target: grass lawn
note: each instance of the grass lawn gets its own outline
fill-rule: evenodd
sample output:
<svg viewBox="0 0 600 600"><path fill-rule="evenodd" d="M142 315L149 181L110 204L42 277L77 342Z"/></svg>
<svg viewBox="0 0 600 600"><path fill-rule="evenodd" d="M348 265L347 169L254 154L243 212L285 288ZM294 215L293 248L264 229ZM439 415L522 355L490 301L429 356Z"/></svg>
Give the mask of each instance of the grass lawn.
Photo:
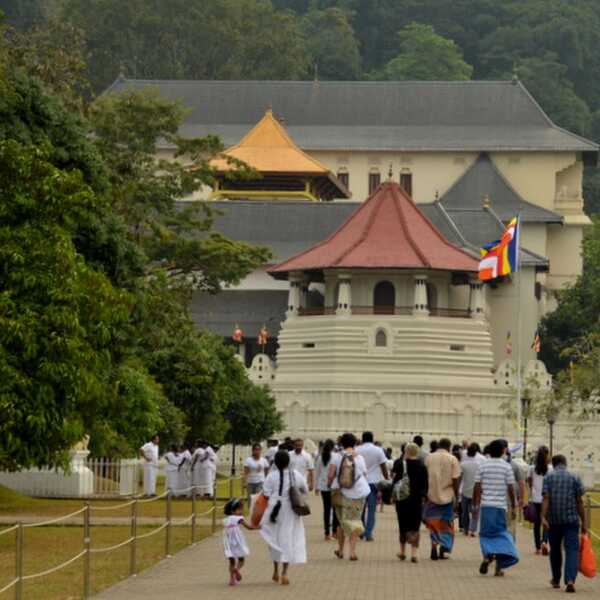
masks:
<svg viewBox="0 0 600 600"><path fill-rule="evenodd" d="M56 517L76 511L84 506L84 501L80 499L33 498L18 493L0 485L0 516L14 516L17 522L20 515L29 516L34 515L52 517ZM166 498L151 502L138 504L138 516L155 517L164 517L166 513ZM174 498L172 502L172 515L176 518L185 518L191 514L191 498ZM129 517L131 507L114 510L92 511L92 516L105 517ZM122 498L91 500L90 505L104 507L121 504L130 500L127 496ZM217 495L221 504L229 495L229 481L224 479L217 479ZM197 500L197 514L208 511L212 506L212 500ZM235 480L233 484L234 495L242 495L241 480ZM159 495L165 489L161 487L156 491Z"/></svg>
<svg viewBox="0 0 600 600"><path fill-rule="evenodd" d="M24 529L24 556L23 575L27 575L48 569L69 559L83 549L82 528L76 526L50 527ZM54 573L23 583L23 597L41 600L70 600L82 598L83 580L83 558ZM108 553L91 554L91 584L93 594L129 576L130 556L130 547L126 546ZM165 529L152 537L137 541L137 571L142 571L165 557ZM0 588L9 583L15 575L15 537L12 532L0 537ZM92 548L107 547L128 539L130 535L129 527L119 526L91 527ZM191 531L189 527L172 527L172 554L190 544ZM196 531L196 542L210 534L210 528L198 527ZM153 530L149 527L138 527L138 534L144 534ZM6 592L6 598L12 597L12 592Z"/></svg>

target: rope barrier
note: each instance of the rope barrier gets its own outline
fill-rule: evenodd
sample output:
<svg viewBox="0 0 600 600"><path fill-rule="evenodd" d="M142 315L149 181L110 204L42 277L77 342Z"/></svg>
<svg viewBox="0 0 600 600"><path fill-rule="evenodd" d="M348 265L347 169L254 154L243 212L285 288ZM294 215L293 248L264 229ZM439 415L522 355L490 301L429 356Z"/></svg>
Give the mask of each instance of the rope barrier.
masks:
<svg viewBox="0 0 600 600"><path fill-rule="evenodd" d="M192 514L188 517L182 520L172 520L171 523L174 526L180 526L192 521L191 520L197 515Z"/></svg>
<svg viewBox="0 0 600 600"><path fill-rule="evenodd" d="M200 513L197 513L196 517L201 517L212 513L215 509L214 505L213 507L212 507L208 510L204 512Z"/></svg>
<svg viewBox="0 0 600 600"><path fill-rule="evenodd" d="M20 579L16 578L4 587L0 589L0 594L10 589L10 588L15 586L19 580Z"/></svg>
<svg viewBox="0 0 600 600"><path fill-rule="evenodd" d="M18 529L19 525L15 525L1 531L0 532L0 536L15 530Z"/></svg>
<svg viewBox="0 0 600 600"><path fill-rule="evenodd" d="M589 533L595 538L600 541L600 536L593 531L592 530L588 530Z"/></svg>
<svg viewBox="0 0 600 600"><path fill-rule="evenodd" d="M90 509L93 510L102 511L115 510L127 507L131 505L138 500L131 500L131 501L124 503L112 506L94 506L90 504Z"/></svg>
<svg viewBox="0 0 600 600"><path fill-rule="evenodd" d="M77 560L86 554L87 550L84 550L78 554L70 559L59 565L45 571L24 576L21 578L23 581L41 577L50 574L63 568L69 565Z"/></svg>
<svg viewBox="0 0 600 600"><path fill-rule="evenodd" d="M148 533L140 535L137 535L135 539L138 540L150 537L161 531L163 529L169 525L169 522L167 522L162 525L154 530Z"/></svg>
<svg viewBox="0 0 600 600"><path fill-rule="evenodd" d="M84 507L70 514L46 521L34 523L30 523L22 524L23 528L28 528L39 527L48 525L68 519L76 516L86 511L86 507Z"/></svg>
<svg viewBox="0 0 600 600"><path fill-rule="evenodd" d="M137 503L144 504L156 501L161 499L167 496L169 492L168 491L156 496L151 498L143 499L136 499Z"/></svg>
<svg viewBox="0 0 600 600"><path fill-rule="evenodd" d="M90 553L98 553L109 552L115 550L131 543L136 537L131 537L123 542L122 542L109 547L97 548L90 548Z"/></svg>

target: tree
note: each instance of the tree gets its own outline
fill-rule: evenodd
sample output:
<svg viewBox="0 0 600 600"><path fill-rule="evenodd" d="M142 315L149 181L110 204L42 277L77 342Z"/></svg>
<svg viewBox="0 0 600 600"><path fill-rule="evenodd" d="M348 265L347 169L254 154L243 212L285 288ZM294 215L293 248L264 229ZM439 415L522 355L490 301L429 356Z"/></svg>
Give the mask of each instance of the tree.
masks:
<svg viewBox="0 0 600 600"><path fill-rule="evenodd" d="M471 66L464 62L461 51L452 40L446 39L436 34L432 26L416 23L412 23L400 31L400 53L386 64L381 74L383 79L390 80L469 80L473 70Z"/></svg>
<svg viewBox="0 0 600 600"><path fill-rule="evenodd" d="M76 251L70 232L74 225L97 200L78 172L64 173L50 164L44 151L34 147L25 147L12 140L0 141L0 259L0 411L3 417L0 427L0 465L6 469L65 464L65 451L99 421L111 422L110 411L118 411L120 396L114 386L121 341L121 332L127 325L131 299L127 293L116 289L104 275L90 268ZM133 407L127 418L138 420L138 430L154 426L158 414L147 401L139 406L140 413Z"/></svg>
<svg viewBox="0 0 600 600"><path fill-rule="evenodd" d="M313 10L307 13L302 22L302 29L310 59L320 79L343 80L353 80L358 79L361 73L361 59L358 44L346 13L338 8L329 8L325 10Z"/></svg>

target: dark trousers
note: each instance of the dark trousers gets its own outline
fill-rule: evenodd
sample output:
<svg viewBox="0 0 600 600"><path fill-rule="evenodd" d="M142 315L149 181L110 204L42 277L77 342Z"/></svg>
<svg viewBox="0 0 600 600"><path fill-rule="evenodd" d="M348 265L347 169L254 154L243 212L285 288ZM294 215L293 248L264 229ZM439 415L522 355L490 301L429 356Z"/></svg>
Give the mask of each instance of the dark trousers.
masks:
<svg viewBox="0 0 600 600"><path fill-rule="evenodd" d="M563 558L562 553L562 546L564 541L565 558L564 573L564 580L565 584L575 582L578 569L579 541L579 523L551 525L548 531L550 547L550 559L553 581L560 582L561 578Z"/></svg>
<svg viewBox="0 0 600 600"><path fill-rule="evenodd" d="M548 531L544 528L542 533L541 511L542 503L534 503L537 513L537 518L533 525L534 539L536 549L540 551L542 543L546 543L548 540Z"/></svg>
<svg viewBox="0 0 600 600"><path fill-rule="evenodd" d="M329 536L331 532L336 535L339 524L335 511L332 506L331 491L321 491L323 506L324 529L325 535Z"/></svg>

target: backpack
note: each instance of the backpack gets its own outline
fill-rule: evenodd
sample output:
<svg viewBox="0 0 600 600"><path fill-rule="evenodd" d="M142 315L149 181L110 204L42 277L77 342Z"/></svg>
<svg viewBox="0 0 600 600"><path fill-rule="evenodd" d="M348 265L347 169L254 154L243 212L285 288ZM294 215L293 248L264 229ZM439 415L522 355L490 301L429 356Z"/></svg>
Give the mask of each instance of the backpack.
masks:
<svg viewBox="0 0 600 600"><path fill-rule="evenodd" d="M338 475L338 481L340 489L348 489L353 487L355 482L355 461L354 456L347 454L343 454L339 468Z"/></svg>
<svg viewBox="0 0 600 600"><path fill-rule="evenodd" d="M398 502L402 501L406 499L410 496L410 481L408 476L408 472L407 468L406 461L403 461L403 475L401 479L394 484L393 491L393 497L394 501Z"/></svg>

